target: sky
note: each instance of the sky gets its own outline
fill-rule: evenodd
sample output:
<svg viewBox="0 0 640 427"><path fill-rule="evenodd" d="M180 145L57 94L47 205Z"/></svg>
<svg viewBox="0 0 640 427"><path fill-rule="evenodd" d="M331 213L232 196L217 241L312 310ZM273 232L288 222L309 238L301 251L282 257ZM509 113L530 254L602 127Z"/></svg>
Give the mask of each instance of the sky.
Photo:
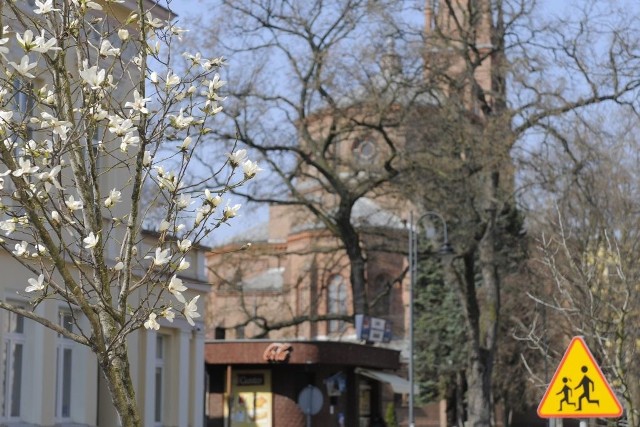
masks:
<svg viewBox="0 0 640 427"><path fill-rule="evenodd" d="M206 13L210 13L207 7L207 3L213 3L206 0L170 0L170 8L178 14L180 21L187 19L191 16L198 14ZM166 0L162 0L158 2L166 6Z"/></svg>

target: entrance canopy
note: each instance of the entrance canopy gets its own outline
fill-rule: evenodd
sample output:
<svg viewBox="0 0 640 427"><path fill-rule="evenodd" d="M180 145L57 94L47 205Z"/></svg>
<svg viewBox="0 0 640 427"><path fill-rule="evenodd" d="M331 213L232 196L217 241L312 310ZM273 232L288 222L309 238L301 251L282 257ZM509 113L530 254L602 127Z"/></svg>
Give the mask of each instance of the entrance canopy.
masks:
<svg viewBox="0 0 640 427"><path fill-rule="evenodd" d="M408 380L393 374L388 373L380 371L361 368L356 368L354 373L373 379L377 381L386 383L390 385L393 390L395 394L406 394L410 393L410 383Z"/></svg>

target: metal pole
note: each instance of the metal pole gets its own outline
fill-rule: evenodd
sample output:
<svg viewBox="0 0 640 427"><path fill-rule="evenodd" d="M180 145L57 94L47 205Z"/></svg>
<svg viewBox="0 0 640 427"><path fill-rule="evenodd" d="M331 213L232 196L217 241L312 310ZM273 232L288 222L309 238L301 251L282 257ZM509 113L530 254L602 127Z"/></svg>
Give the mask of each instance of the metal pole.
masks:
<svg viewBox="0 0 640 427"><path fill-rule="evenodd" d="M416 279L416 273L415 269L416 263L417 253L416 249L417 239L415 235L413 217L413 212L410 212L409 231L409 266L410 278L409 301L409 381L410 385L409 396L409 412L408 416L409 420L409 427L415 427L414 406L414 290Z"/></svg>

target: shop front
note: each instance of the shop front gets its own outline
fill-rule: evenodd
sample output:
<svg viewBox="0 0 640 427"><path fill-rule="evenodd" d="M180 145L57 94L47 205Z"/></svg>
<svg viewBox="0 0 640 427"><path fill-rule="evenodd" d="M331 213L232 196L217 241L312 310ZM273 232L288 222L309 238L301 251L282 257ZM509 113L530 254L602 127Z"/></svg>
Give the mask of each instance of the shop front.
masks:
<svg viewBox="0 0 640 427"><path fill-rule="evenodd" d="M238 341L211 341L207 343L205 356L207 380L206 411L207 425L211 427L307 427L311 426L334 427L377 427L385 412L387 403L402 400L396 395L408 393L409 382L393 372L399 368L399 351L351 343L295 341L281 342L254 340Z"/></svg>

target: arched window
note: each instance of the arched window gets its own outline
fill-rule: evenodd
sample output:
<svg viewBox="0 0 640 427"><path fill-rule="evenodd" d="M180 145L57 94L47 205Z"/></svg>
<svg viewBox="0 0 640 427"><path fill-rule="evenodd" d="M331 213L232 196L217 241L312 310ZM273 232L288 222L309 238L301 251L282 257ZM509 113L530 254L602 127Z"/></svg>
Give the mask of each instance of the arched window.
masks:
<svg viewBox="0 0 640 427"><path fill-rule="evenodd" d="M339 275L335 275L331 277L328 288L327 314L342 314L346 315L348 313L347 306L347 289L345 281L343 277ZM344 328L345 322L341 320L331 320L328 324L328 332L331 333L341 332Z"/></svg>

